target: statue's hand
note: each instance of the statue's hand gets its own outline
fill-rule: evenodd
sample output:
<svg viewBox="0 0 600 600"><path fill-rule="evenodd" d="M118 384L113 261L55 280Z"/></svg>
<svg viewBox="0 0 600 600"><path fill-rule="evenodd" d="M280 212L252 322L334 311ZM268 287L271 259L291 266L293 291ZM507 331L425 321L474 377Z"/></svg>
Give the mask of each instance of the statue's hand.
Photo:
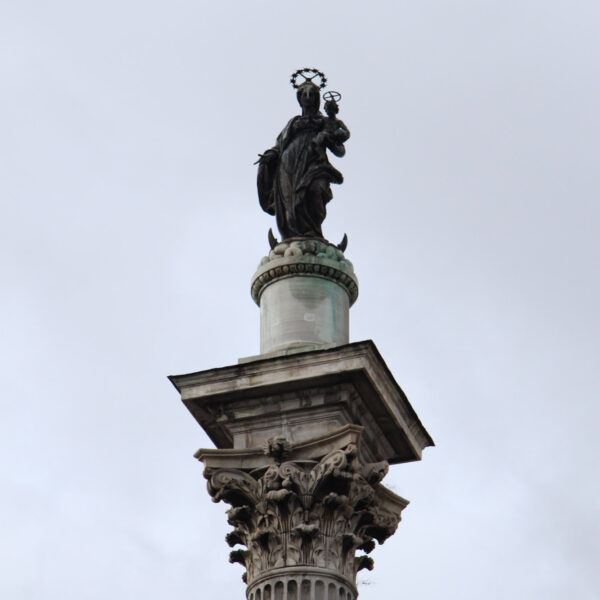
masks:
<svg viewBox="0 0 600 600"><path fill-rule="evenodd" d="M346 151L343 143L342 143L337 144L335 143L328 146L331 151L335 156L342 157L344 156Z"/></svg>

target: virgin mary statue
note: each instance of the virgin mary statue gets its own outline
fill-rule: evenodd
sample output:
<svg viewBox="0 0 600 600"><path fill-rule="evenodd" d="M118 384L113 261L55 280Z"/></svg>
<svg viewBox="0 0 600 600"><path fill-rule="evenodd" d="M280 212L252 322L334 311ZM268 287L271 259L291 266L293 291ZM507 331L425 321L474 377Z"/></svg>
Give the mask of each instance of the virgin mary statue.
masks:
<svg viewBox="0 0 600 600"><path fill-rule="evenodd" d="M284 240L297 237L323 238L321 226L326 216L326 205L332 198L330 183L342 184L343 175L330 164L326 152L327 148L337 156L345 155L344 143L351 134L342 121L337 119L338 105L334 100L325 102L326 118L320 111L320 91L317 85L308 80L297 87L297 98L303 113L291 119L277 138L276 145L260 156L257 181L259 201L263 210L276 217L277 226Z"/></svg>

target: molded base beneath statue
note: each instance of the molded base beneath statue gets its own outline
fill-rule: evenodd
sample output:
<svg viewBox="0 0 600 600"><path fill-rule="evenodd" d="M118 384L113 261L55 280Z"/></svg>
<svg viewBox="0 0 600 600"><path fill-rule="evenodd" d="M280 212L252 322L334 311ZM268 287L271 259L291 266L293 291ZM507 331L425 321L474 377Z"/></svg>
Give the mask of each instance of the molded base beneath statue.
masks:
<svg viewBox="0 0 600 600"><path fill-rule="evenodd" d="M349 309L358 296L358 283L351 263L347 261L339 248L320 240L301 239L279 244L263 259L252 279L251 294L261 310L260 354L283 353L298 350L315 350L349 343Z"/></svg>
<svg viewBox="0 0 600 600"><path fill-rule="evenodd" d="M276 281L267 287L261 295L260 308L260 350L261 354L297 348L318 349L326 346L347 344L349 340L349 298L345 290L335 282L327 279L314 277L290 277Z"/></svg>

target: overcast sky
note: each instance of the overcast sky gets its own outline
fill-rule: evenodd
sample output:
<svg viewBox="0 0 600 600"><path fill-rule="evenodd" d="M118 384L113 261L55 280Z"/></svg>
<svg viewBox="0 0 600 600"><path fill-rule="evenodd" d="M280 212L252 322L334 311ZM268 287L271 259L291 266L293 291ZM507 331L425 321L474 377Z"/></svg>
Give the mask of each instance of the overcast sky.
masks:
<svg viewBox="0 0 600 600"><path fill-rule="evenodd" d="M265 150L298 108L288 76L299 67L319 67L342 95L340 116L352 131L345 158L333 160L346 182L335 189L323 233L337 243L348 232L348 256L360 280L360 297L351 311L351 341L372 338L438 446L426 450L422 462L392 467L386 482L411 503L395 536L374 552L375 570L359 577L360 600L407 598L423 600L596 600L600 595L599 303L600 2L571 0L238 2L104 0L100 2L5 0L0 5L0 202L0 368L0 597L14 600L243 599L242 567L228 564L226 505L211 503L194 451L211 445L165 376L227 365L259 351L259 313L249 294L250 277L268 248L266 233L275 220L260 210L255 190L256 154Z"/></svg>

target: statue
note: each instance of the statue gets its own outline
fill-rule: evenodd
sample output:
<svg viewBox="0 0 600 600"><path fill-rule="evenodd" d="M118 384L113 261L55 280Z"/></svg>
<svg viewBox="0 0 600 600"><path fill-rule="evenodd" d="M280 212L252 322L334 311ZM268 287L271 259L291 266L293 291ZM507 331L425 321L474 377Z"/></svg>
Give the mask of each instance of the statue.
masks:
<svg viewBox="0 0 600 600"><path fill-rule="evenodd" d="M326 76L318 70L305 68L297 71L292 75L291 81L303 113L292 118L279 135L275 146L259 156L257 181L259 201L263 210L276 217L277 225L284 241L291 238L306 237L324 239L321 226L326 216L326 205L332 198L330 183L342 184L343 175L330 164L326 152L328 148L334 155L341 157L345 154L344 142L350 137L350 132L342 121L336 117L339 110L338 102L341 96L338 92L328 91L324 96L326 117L319 111L321 98L320 91L326 84ZM271 246L277 243L270 230L269 235ZM312 81L317 77L321 80L319 87ZM297 77L302 77L304 82L297 85ZM342 243L345 247L346 235Z"/></svg>

